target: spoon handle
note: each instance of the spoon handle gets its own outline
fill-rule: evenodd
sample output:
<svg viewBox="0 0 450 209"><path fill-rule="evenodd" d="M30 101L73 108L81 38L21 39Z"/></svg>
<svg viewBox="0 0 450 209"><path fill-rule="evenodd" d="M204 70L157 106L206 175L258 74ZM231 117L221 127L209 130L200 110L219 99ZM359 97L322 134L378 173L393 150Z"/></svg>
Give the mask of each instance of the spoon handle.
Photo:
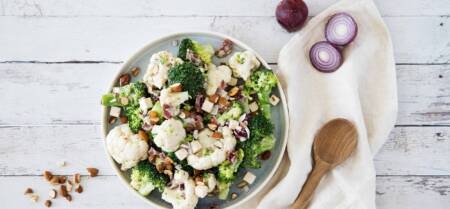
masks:
<svg viewBox="0 0 450 209"><path fill-rule="evenodd" d="M324 174L325 174L330 170L331 166L331 165L327 163L320 160L316 160L315 164L312 171L310 173L299 195L296 200L292 206L292 209L306 209L310 201L315 190Z"/></svg>

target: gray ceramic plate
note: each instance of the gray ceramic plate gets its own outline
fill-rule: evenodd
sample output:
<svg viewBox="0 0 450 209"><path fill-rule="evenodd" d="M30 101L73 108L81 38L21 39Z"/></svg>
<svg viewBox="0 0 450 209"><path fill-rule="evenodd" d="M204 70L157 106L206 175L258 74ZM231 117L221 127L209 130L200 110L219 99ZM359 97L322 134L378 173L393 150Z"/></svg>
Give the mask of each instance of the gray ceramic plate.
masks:
<svg viewBox="0 0 450 209"><path fill-rule="evenodd" d="M244 192L236 187L247 171L243 169L240 170L230 192L236 192L238 195L238 199L223 201L216 198L206 198L200 199L197 208L208 208L212 204L218 204L220 208L234 208L248 200L260 191L269 181L280 164L287 143L288 117L285 96L280 85L273 92L281 98L280 104L272 108L272 119L275 125L275 129L276 145L269 160L263 161L262 168L250 171L258 177L253 184L249 186L249 192ZM140 67L141 71L140 76L132 80L134 81L141 80L147 67L150 58L153 53L164 50L169 51L176 55L178 51L178 49L175 43L179 43L182 39L188 37L203 44L212 44L216 49L220 47L224 39L231 39L234 43L234 51L240 51L249 50L254 52L250 47L235 39L222 34L207 32L186 32L169 35L156 40L148 44L142 49L132 56L128 60L123 66L108 90L109 93L113 87L117 85L117 79L119 75L125 72L129 72L133 67ZM112 166L122 181L124 182L128 189L136 194L151 205L160 208L171 208L171 205L161 199L161 194L157 191L153 191L149 196L145 197L141 196L129 185L130 179L129 171L125 172L121 171L119 165L112 159L110 155L106 152ZM105 138L111 128L118 124L110 125L108 122L109 108L103 108L103 133ZM268 64L256 53L255 53L262 64L269 68ZM222 60L215 58L214 63L219 64ZM228 60L227 56L224 61Z"/></svg>

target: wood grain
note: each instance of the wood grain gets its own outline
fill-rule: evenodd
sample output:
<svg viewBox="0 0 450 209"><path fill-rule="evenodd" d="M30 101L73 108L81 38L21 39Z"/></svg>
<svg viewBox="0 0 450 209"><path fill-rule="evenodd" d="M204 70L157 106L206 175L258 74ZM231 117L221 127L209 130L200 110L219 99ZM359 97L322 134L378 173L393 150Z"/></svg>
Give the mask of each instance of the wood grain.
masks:
<svg viewBox="0 0 450 209"><path fill-rule="evenodd" d="M101 95L106 92L107 88L120 67L120 64L111 64L103 63L100 64L0 64L0 96L2 100L2 110L9 114L0 114L0 125L35 125L74 124L100 124L101 113L99 102ZM397 69L397 74L399 98L399 104L398 125L450 125L450 119L450 65L399 65Z"/></svg>
<svg viewBox="0 0 450 209"><path fill-rule="evenodd" d="M275 63L280 49L288 41L292 34L286 33L279 25L273 17L243 17L215 16L202 17L198 16L178 17L165 16L157 17L139 17L133 18L115 17L31 17L4 16L0 18L0 28L8 28L0 33L0 47L7 50L0 50L0 62L19 61L59 62L76 60L80 61L122 61L151 40L169 33L190 30L208 30L220 32L233 36L248 44L261 54L268 62ZM397 63L450 63L450 45L447 38L450 34L450 19L444 16L424 16L422 17L388 17L384 18L391 32L394 45L395 56ZM276 37L267 42L268 36Z"/></svg>
<svg viewBox="0 0 450 209"><path fill-rule="evenodd" d="M400 208L417 209L430 208L431 204L433 209L447 209L450 204L450 198L447 197L450 193L450 177L419 177L397 176L383 176L377 178L377 193L376 200L378 208ZM144 202L138 197L129 192L116 176L102 176L90 179L83 178L82 183L84 190L82 194L73 193L73 202L69 204L66 200L59 198L53 201L53 208L70 209L76 208L81 209L95 208L100 209L123 208L148 209L149 205ZM0 191L3 208L13 209L26 208L43 208L43 202L47 197L50 187L47 182L44 182L40 176L15 176L13 177L0 177ZM22 194L27 187L31 187L40 195L41 199L38 203L33 203Z"/></svg>
<svg viewBox="0 0 450 209"><path fill-rule="evenodd" d="M124 16L128 17L145 16L273 16L275 8L280 0L248 0L244 1L238 0L209 0L207 9L204 8L204 0L198 0L183 1L175 0L135 0L131 1L121 0L80 0L76 1L66 0L16 0L14 1L4 1L3 6L3 15L14 16ZM450 9L445 1L439 0L374 0L383 16L407 16L446 15L450 14ZM339 0L323 0L319 1L311 0L305 0L310 10L310 15L315 15ZM400 5L409 5L407 6L398 6Z"/></svg>

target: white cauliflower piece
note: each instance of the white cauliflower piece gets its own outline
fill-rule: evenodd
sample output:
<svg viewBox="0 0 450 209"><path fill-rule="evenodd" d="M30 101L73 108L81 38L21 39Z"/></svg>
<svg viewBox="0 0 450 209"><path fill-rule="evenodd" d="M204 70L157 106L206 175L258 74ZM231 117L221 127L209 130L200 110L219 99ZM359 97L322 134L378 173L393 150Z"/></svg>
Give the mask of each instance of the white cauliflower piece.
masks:
<svg viewBox="0 0 450 209"><path fill-rule="evenodd" d="M160 98L159 98L162 105L168 105L172 107L177 107L184 102L189 99L189 96L188 91L180 92L173 92L169 89L163 89L160 94Z"/></svg>
<svg viewBox="0 0 450 209"><path fill-rule="evenodd" d="M165 51L160 51L160 52L153 54L150 59L150 62L147 69L146 73L143 78L144 82L150 85L153 85L160 89L162 88L168 79L168 70L172 67L183 62L180 58L175 57L174 55L169 52Z"/></svg>
<svg viewBox="0 0 450 209"><path fill-rule="evenodd" d="M221 84L221 82L223 82L228 83L231 79L231 70L228 66L224 65L219 66L217 67L213 64L211 64L207 67L209 67L207 74L207 87L206 91L207 95L211 95L215 94L217 89Z"/></svg>
<svg viewBox="0 0 450 209"><path fill-rule="evenodd" d="M173 209L193 209L197 206L198 198L195 193L195 184L193 180L184 174L179 174L179 172L186 172L182 171L176 171L174 178L178 185L183 185L182 188L179 186L172 188L166 187L162 195L162 199L172 204Z"/></svg>
<svg viewBox="0 0 450 209"><path fill-rule="evenodd" d="M147 152L149 148L147 142L141 139L137 134L133 134L128 125L129 124L123 124L111 129L106 138L106 143L107 149L109 153L117 163L121 164L121 170L126 170L137 165L138 162L147 158Z"/></svg>
<svg viewBox="0 0 450 209"><path fill-rule="evenodd" d="M165 121L159 126L156 126L158 127L152 129L152 133L157 135L154 139L154 143L163 150L167 152L173 152L177 150L179 146L181 141L186 137L186 132L184 128L183 127L183 123L179 120L171 118Z"/></svg>
<svg viewBox="0 0 450 209"><path fill-rule="evenodd" d="M233 151L236 144L236 140L230 129L227 127L223 127L222 134L223 138L219 139L215 139L210 136L214 133L208 129L202 130L199 134L199 141L202 146L202 150L194 154L190 154L187 159L189 165L198 170L206 170L219 165L221 163L226 160L227 153ZM220 142L222 146L217 146L218 142Z"/></svg>
<svg viewBox="0 0 450 209"><path fill-rule="evenodd" d="M251 75L251 71L259 67L260 63L256 57L253 53L249 51L244 51L246 52L237 52L232 55L229 60L229 66L233 69L233 73L238 76L242 78L243 80L247 80L250 76Z"/></svg>

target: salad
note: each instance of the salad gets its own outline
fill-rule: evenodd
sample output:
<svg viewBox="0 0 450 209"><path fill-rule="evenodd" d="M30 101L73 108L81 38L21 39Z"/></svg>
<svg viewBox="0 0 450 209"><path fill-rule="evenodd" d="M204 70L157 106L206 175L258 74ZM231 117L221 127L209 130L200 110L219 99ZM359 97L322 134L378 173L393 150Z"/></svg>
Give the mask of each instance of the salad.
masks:
<svg viewBox="0 0 450 209"><path fill-rule="evenodd" d="M201 198L214 196L222 200L238 198L236 193L229 194L230 187L240 169L257 169L262 166L261 161L269 158L276 141L273 135L274 126L271 120L271 106L277 105L280 99L271 92L278 82L273 72L262 65L253 52L249 51L233 52L233 43L229 40L224 40L222 46L216 50L210 45L204 45L194 40L187 38L178 43L178 55L165 51L160 51L151 56L146 72L141 80L131 82L132 78L138 76L140 72L139 68L132 68L131 72L120 76L117 87L102 97L102 105L109 107L109 123L115 124L106 137L106 149L123 171L130 171L130 185L142 195L146 196L153 192L160 192L162 199L172 204L174 209L194 209ZM257 177L248 171L242 181L245 185L251 185Z"/></svg>

